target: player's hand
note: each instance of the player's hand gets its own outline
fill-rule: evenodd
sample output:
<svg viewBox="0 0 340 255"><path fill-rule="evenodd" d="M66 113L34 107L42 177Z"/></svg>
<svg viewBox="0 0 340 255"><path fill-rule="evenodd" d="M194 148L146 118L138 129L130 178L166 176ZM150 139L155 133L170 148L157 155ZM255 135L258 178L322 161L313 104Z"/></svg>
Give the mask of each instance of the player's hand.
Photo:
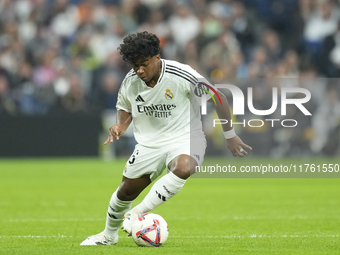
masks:
<svg viewBox="0 0 340 255"><path fill-rule="evenodd" d="M118 124L114 124L116 125L112 125L109 129L109 135L107 139L104 143L104 145L108 144L110 142L112 143L114 139L119 140L119 137L124 133L120 125Z"/></svg>
<svg viewBox="0 0 340 255"><path fill-rule="evenodd" d="M252 148L244 143L243 142L237 135L235 137L226 140L227 142L227 146L228 148L232 153L234 157L240 156L238 157L243 157L243 156L248 154L246 150L243 149L245 148L251 150L252 150Z"/></svg>

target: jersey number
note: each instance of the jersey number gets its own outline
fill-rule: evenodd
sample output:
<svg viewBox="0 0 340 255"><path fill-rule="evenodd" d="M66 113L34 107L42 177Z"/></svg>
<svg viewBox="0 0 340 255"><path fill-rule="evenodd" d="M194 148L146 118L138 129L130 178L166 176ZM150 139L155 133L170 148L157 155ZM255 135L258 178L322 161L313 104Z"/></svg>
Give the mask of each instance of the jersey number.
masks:
<svg viewBox="0 0 340 255"><path fill-rule="evenodd" d="M136 156L139 154L139 150L136 150L133 154L128 162L130 163L128 164L133 164L135 161Z"/></svg>

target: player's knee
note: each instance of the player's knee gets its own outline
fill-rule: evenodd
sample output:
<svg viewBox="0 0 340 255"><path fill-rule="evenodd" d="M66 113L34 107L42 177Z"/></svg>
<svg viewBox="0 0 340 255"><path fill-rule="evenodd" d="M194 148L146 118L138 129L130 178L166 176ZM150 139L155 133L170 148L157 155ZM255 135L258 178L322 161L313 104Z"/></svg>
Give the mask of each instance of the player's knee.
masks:
<svg viewBox="0 0 340 255"><path fill-rule="evenodd" d="M172 172L178 177L182 179L186 179L190 177L190 171L191 173L190 164L190 160L182 160L182 161L177 163L176 167L174 168Z"/></svg>
<svg viewBox="0 0 340 255"><path fill-rule="evenodd" d="M182 179L186 179L190 177L190 175L194 174L195 172L195 166L197 166L197 164L196 160L191 157L187 155L181 155L172 161L171 161L169 165L169 169L177 176Z"/></svg>

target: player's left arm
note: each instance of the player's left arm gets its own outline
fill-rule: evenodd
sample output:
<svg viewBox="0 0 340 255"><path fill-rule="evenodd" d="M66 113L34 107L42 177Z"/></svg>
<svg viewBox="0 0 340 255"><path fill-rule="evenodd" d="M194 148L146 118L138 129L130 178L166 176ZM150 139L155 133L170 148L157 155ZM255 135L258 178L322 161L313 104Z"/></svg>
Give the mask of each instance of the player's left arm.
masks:
<svg viewBox="0 0 340 255"><path fill-rule="evenodd" d="M232 152L233 156L238 157L236 156L242 157L248 154L246 150L245 149L253 150L252 149L249 145L248 145L244 143L243 142L239 136L237 136L232 126L231 125L231 116L230 109L227 98L226 98L224 94L217 90L218 94L221 99L222 105L218 103L217 103L216 108L216 110L217 114L220 119L225 119L228 121L227 124L222 124L223 132L227 142L227 146L230 151ZM214 97L216 101L217 102L219 101L216 95L214 95Z"/></svg>

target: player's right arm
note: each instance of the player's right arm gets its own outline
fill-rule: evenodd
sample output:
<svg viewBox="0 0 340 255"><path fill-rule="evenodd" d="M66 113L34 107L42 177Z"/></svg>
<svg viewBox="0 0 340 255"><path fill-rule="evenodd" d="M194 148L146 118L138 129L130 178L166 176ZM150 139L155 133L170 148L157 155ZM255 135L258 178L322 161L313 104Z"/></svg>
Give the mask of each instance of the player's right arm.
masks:
<svg viewBox="0 0 340 255"><path fill-rule="evenodd" d="M128 98L128 92L126 87L127 83L126 79L125 78L118 93L118 97L116 106L117 110L117 124L113 125L109 128L109 134L108 138L104 143L105 145L109 143L110 142L112 143L114 139L119 140L119 137L126 131L132 120L132 115L131 104Z"/></svg>
<svg viewBox="0 0 340 255"><path fill-rule="evenodd" d="M105 145L109 143L110 141L111 143L115 140L113 139L119 140L119 138L126 130L130 124L132 120L132 116L131 113L129 113L123 110L118 110L117 117L117 124L112 125L109 129L109 134L108 138L104 143Z"/></svg>

